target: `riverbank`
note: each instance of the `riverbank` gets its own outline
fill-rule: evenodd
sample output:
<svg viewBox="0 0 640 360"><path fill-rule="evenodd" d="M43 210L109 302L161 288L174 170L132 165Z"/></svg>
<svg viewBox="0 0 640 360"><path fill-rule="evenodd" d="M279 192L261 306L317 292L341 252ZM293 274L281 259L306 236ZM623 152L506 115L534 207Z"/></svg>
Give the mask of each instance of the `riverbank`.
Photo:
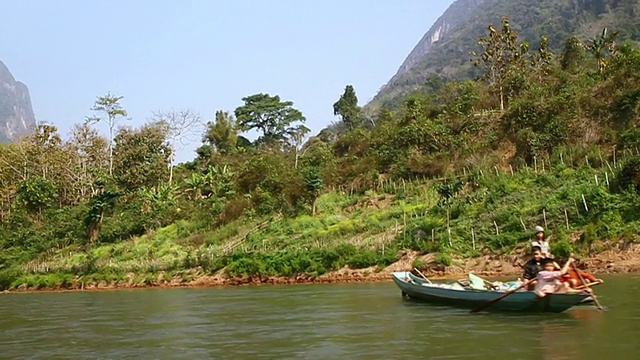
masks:
<svg viewBox="0 0 640 360"><path fill-rule="evenodd" d="M489 255L468 259L453 259L452 265L446 266L436 263L436 255L432 254L422 255L414 251L408 251L401 255L400 260L382 269L376 266L360 269L351 269L347 267L318 276L307 274L301 274L294 276L227 276L224 269L212 274L203 273L200 269L191 269L169 276L164 272L143 275L127 274L126 279L114 281L84 281L82 277L77 276L70 282L53 286L31 287L25 284L2 293L10 293L68 291L92 291L126 289L151 288L225 287L230 286L351 283L391 281L391 274L395 271L412 271L416 263L423 264L419 270L426 276L433 280L456 279L462 278L472 272L484 277L502 278L519 277L522 273L522 268L528 256L516 253L509 255ZM581 258L577 263L580 268L597 275L603 274L640 273L640 244L624 244L620 243L610 249L593 256Z"/></svg>

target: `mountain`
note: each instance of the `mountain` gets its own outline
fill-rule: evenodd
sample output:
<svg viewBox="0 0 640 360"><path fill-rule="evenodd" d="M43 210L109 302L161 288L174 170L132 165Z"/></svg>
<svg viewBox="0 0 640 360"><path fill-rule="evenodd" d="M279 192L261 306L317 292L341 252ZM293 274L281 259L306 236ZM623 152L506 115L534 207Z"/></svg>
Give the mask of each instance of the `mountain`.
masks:
<svg viewBox="0 0 640 360"><path fill-rule="evenodd" d="M477 41L480 36L487 34L487 26L491 24L499 26L502 16L508 16L513 28L518 30L521 39L530 42L532 50L536 50L543 35L548 37L550 49L559 55L567 38L574 35L584 39L595 38L604 27L620 31L619 39L630 39L636 41L640 39L640 0L456 0L431 27L407 57L396 73L365 108L370 111L384 106L393 107L402 96L412 91L423 89L429 77L435 74L441 77L451 79L469 79L477 75L476 70L470 62L470 52L477 49Z"/></svg>
<svg viewBox="0 0 640 360"><path fill-rule="evenodd" d="M16 80L4 63L0 60L0 142L6 142L14 140L36 124L35 116L33 111L28 88L25 84Z"/></svg>

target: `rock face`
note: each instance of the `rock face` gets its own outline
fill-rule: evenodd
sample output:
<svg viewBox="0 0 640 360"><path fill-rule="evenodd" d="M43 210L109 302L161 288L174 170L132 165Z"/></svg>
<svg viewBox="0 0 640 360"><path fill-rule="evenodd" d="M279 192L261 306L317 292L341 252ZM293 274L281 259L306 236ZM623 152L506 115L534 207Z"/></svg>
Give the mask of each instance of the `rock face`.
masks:
<svg viewBox="0 0 640 360"><path fill-rule="evenodd" d="M6 142L15 140L21 135L25 133L36 124L35 116L33 112L29 91L26 85L16 80L2 61L0 61L0 142Z"/></svg>
<svg viewBox="0 0 640 360"><path fill-rule="evenodd" d="M439 41L446 39L453 29L454 29L464 22L468 20L470 16L479 6L483 4L486 0L458 0L452 4L432 26L413 49L400 67L396 75L397 76L409 70L417 63L429 52L433 44Z"/></svg>

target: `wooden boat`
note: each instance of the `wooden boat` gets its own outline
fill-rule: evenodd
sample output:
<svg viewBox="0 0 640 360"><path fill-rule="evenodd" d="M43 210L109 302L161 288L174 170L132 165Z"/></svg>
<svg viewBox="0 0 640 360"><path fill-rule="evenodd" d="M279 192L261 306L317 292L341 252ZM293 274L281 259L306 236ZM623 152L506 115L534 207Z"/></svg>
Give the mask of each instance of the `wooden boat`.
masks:
<svg viewBox="0 0 640 360"><path fill-rule="evenodd" d="M401 290L404 296L428 302L468 308L472 309L484 304L501 296L504 292L469 289L464 288L458 284L436 284L418 277L409 272L394 272L392 276L394 281ZM533 292L525 291L516 292L493 304L486 310L533 312L550 312L559 313L579 304L589 296L588 294L550 294L540 300Z"/></svg>

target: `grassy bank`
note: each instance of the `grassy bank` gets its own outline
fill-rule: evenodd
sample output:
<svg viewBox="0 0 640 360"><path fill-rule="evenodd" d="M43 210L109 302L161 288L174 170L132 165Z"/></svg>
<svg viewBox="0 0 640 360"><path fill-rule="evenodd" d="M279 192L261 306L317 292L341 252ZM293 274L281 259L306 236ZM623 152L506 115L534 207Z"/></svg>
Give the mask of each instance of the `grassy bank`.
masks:
<svg viewBox="0 0 640 360"><path fill-rule="evenodd" d="M353 269L369 268L382 269L398 260L403 251L414 250L424 254L435 254L428 263L418 259L411 265L423 268L435 265L444 267L485 254L508 254L533 237L532 228L539 223L549 230L553 253L563 257L571 252L584 255L597 253L607 249L612 242L636 243L640 227L640 199L635 191L613 191L616 179L608 166L594 168L585 161L573 163L564 158L547 160L543 168L466 169L450 178L407 182L380 182L376 190L361 194L332 191L321 196L317 201L318 215L289 218L279 216L234 222L213 230L201 223L180 221L156 231L120 243L95 244L89 248L73 246L52 250L35 259L0 271L0 285L3 289L32 288L75 287L79 284L147 284L167 282L187 282L204 275L228 277L290 277L302 274L315 277L346 267Z"/></svg>

